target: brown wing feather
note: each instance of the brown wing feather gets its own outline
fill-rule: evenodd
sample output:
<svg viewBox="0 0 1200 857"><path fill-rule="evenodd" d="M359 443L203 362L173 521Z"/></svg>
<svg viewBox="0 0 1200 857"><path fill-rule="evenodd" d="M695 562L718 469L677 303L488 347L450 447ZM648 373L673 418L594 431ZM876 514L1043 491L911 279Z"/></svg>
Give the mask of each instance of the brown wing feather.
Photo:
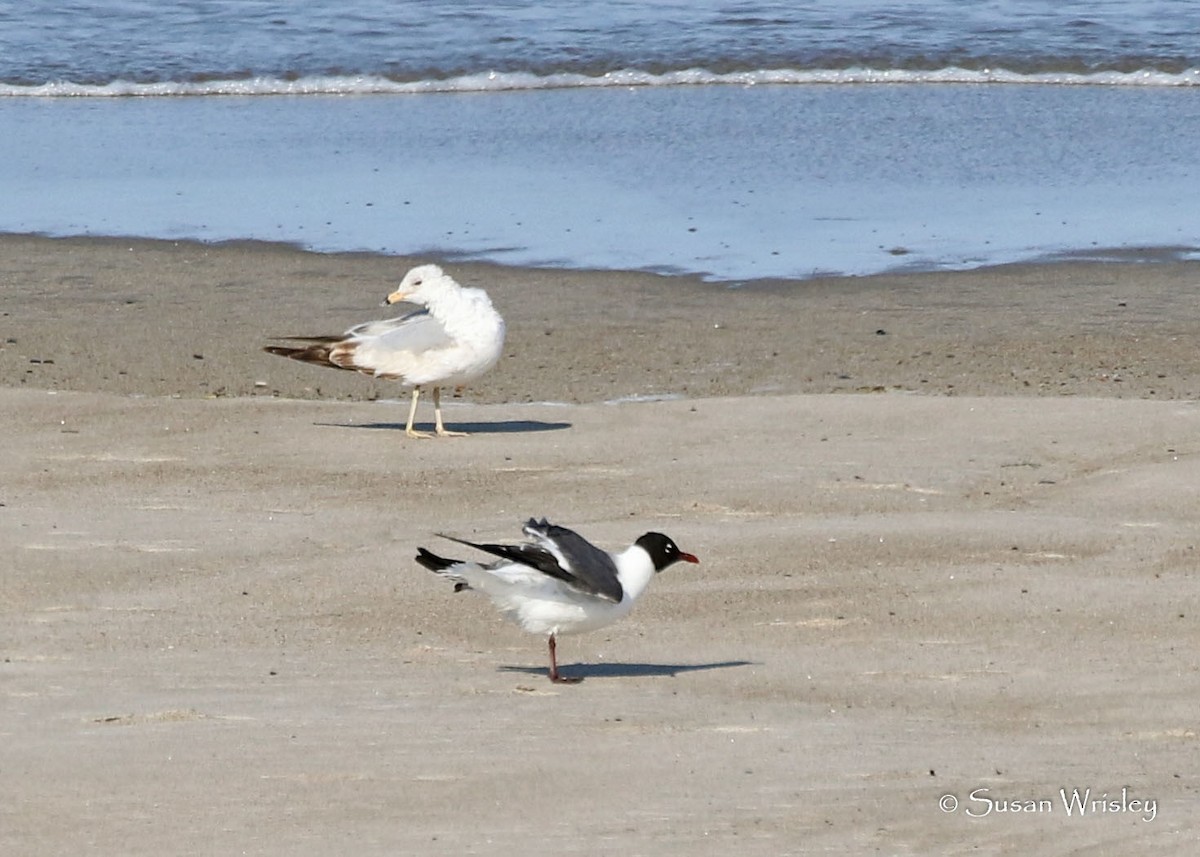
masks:
<svg viewBox="0 0 1200 857"><path fill-rule="evenodd" d="M335 362L331 354L335 349L340 340L336 338L318 338L314 337L300 341L307 341L312 344L299 347L289 346L265 346L263 350L268 353L295 360L333 368L346 369L356 369L357 367L345 365L341 362Z"/></svg>

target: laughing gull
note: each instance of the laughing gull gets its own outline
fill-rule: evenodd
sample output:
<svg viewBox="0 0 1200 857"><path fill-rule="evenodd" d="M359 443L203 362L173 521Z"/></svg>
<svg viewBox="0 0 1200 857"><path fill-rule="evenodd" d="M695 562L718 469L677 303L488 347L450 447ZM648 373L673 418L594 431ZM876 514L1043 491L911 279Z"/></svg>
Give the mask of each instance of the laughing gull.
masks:
<svg viewBox="0 0 1200 857"><path fill-rule="evenodd" d="M528 632L548 635L550 681L571 684L580 680L560 676L556 660L556 637L561 634L577 634L601 628L626 616L656 573L679 561L698 563L698 557L680 550L671 538L656 532L644 533L633 545L618 553L607 553L569 529L531 518L522 528L532 541L515 545L479 544L450 536L441 536L501 558L488 564L440 557L423 548L418 548L417 563L455 582L455 591L476 590L487 596L505 617Z"/></svg>
<svg viewBox="0 0 1200 857"><path fill-rule="evenodd" d="M464 288L434 264L410 269L396 290L385 298L385 306L402 301L418 304L424 308L396 318L359 324L339 336L281 338L310 344L299 346L266 346L265 352L333 368L352 370L412 387L411 405L406 426L406 435L420 439L431 435L413 428L420 390L432 386L435 415L435 431L438 436L463 435L444 428L441 409L441 386L462 386L492 368L500 357L505 335L505 323L482 288Z"/></svg>

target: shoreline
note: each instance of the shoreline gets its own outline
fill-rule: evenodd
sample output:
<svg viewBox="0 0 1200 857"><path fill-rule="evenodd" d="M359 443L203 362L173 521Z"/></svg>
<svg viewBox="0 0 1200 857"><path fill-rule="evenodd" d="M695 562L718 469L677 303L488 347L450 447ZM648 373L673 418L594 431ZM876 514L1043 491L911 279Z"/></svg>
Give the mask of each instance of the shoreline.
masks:
<svg viewBox="0 0 1200 857"><path fill-rule="evenodd" d="M317 250L459 255L511 265L614 269L652 267L736 282L768 276L864 275L911 266L956 269L1096 248L1200 244L1185 213L1200 192L1186 140L1199 135L1188 92L1162 88L854 84L847 86L668 87L535 90L456 95L280 98L12 99L6 104L12 189L0 228L8 232L81 233L209 240L253 238L297 242ZM748 147L742 124L762 129Z"/></svg>
<svg viewBox="0 0 1200 857"><path fill-rule="evenodd" d="M733 289L698 279L632 272L513 268L489 263L441 262L462 284L485 287L509 325L505 352L498 367L466 391L466 399L480 403L558 401L571 403L668 396L699 398L748 394L895 392L947 395L1056 395L1175 399L1200 398L1200 358L1190 344L1200 336L1200 261L1129 263L1077 261L1007 265L985 269L761 282ZM351 373L292 364L261 352L272 336L334 334L359 322L396 315L378 303L409 267L431 259L360 253L319 254L286 245L247 241L217 244L126 238L55 238L0 234L0 284L6 296L1 318L0 385L183 397L263 396L360 400L403 398L404 388Z"/></svg>

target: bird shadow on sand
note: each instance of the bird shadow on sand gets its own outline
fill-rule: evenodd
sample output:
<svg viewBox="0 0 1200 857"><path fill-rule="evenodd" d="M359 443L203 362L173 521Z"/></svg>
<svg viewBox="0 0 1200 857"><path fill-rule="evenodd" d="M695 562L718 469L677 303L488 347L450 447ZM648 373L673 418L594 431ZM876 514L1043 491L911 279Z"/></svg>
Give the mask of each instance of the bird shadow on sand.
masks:
<svg viewBox="0 0 1200 857"><path fill-rule="evenodd" d="M571 428L573 423L565 422L548 422L532 420L507 420L492 422L459 422L445 425L448 430L465 432L470 435L481 434L504 434L533 433L564 430ZM403 433L406 427L404 423L335 423L319 422L316 426L393 431ZM414 423L415 430L433 433L434 428L433 424Z"/></svg>
<svg viewBox="0 0 1200 857"><path fill-rule="evenodd" d="M695 664L604 663L580 663L560 666L560 673L564 678L581 680L592 678L676 677L680 673L748 666L754 662L742 660ZM546 676L547 671L546 667L520 666L502 666L497 669L503 672L520 673L532 676Z"/></svg>

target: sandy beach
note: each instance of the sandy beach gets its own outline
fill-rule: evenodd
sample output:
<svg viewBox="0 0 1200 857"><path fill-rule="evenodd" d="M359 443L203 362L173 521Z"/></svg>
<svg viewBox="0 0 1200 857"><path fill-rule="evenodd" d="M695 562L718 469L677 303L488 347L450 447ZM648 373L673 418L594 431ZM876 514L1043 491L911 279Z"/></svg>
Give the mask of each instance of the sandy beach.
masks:
<svg viewBox="0 0 1200 857"><path fill-rule="evenodd" d="M363 377L290 363L260 351L273 335L332 333L391 312L378 304L416 259L305 252L286 246L0 236L0 550L6 556L0 598L0 852L17 855L356 854L1191 854L1200 817L1197 731L1200 504L1200 263L1020 265L961 272L719 286L681 278L443 263L461 283L487 288L510 330L498 368L447 406L447 422L471 438L419 441L404 438L404 390ZM703 562L663 572L628 621L559 643L560 662L583 683L564 688L545 681L545 642L502 622L483 600L459 594L411 561L417 546L439 547L435 532L504 541L531 515L546 515L611 549L660 529Z"/></svg>

